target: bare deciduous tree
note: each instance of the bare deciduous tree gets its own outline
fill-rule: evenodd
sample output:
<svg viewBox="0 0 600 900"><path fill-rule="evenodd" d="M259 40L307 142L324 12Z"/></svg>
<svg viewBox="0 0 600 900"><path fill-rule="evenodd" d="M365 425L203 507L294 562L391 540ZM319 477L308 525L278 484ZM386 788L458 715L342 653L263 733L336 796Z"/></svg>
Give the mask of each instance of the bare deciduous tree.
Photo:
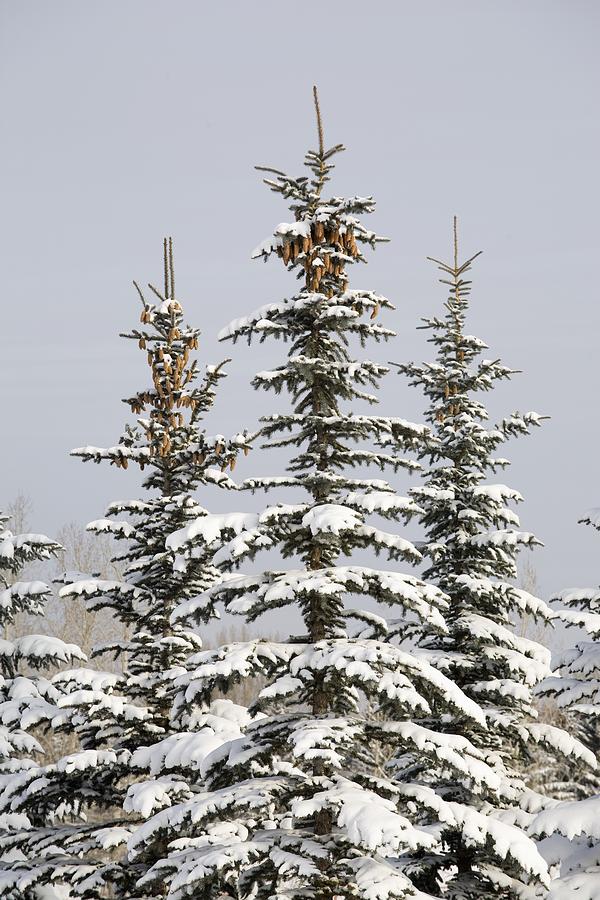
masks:
<svg viewBox="0 0 600 900"><path fill-rule="evenodd" d="M89 657L93 646L98 643L125 638L124 627L107 610L89 611L83 597L62 599L57 595L49 604L48 615L54 632L79 645ZM64 549L57 562L56 578L60 579L65 572L69 572L69 581L74 572L109 579L120 580L122 573L118 563L112 561L116 551L113 539L109 536L92 534L84 530L76 522L71 522L59 529L58 539ZM101 668L112 669L120 665L104 655L101 659Z"/></svg>

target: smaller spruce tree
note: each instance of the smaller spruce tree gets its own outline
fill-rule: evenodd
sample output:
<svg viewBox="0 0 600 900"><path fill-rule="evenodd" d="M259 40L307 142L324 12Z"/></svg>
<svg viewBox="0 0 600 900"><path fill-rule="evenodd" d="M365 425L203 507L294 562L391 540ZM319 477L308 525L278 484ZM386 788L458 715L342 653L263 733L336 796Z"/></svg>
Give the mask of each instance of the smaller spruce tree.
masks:
<svg viewBox="0 0 600 900"><path fill-rule="evenodd" d="M549 894L549 900L594 900L600 893L600 781L597 772L573 772L571 768L561 767L564 780L571 782L576 776L580 794L579 798L558 805L539 814L534 821L532 832L549 838L541 844L549 863L559 872ZM600 760L600 588L568 589L558 594L556 599L568 607L559 610L558 615L567 626L582 628L590 639L581 639L570 649L561 654L557 666L558 675L548 678L543 684L540 693L556 702L559 708L567 713L572 730ZM579 521L600 530L600 509L593 509Z"/></svg>
<svg viewBox="0 0 600 900"><path fill-rule="evenodd" d="M515 373L497 360L481 358L487 344L465 331L471 285L469 274L477 254L459 263L457 226L454 218L454 257L451 263L432 260L442 272L441 283L449 290L444 316L422 320L437 354L431 363L398 365L400 372L423 391L429 403L425 415L432 432L421 442L420 458L426 462L422 484L409 492L421 507L426 540L423 548L428 561L423 577L438 586L449 597L448 632L433 631L426 621L418 641L426 657L485 710L485 725L459 713L424 720L429 728L467 738L499 776L480 785L437 764L432 770L425 759L414 758L414 773L454 810L456 822L445 823L439 853L414 855L416 884L427 893L455 900L528 897L537 876L544 882L544 863L524 830L529 812L547 801L527 788L520 774L524 763L538 745L594 763L588 750L558 727L538 722L531 689L550 673L550 653L545 647L516 633L516 619L523 615L552 620L552 611L542 600L515 585L517 553L539 543L532 533L520 530L520 520L510 505L523 500L516 489L488 480L510 463L496 452L510 438L526 434L542 420L535 412L515 413L492 426L480 396Z"/></svg>
<svg viewBox="0 0 600 900"><path fill-rule="evenodd" d="M224 376L223 364L208 366L202 378L193 352L198 349L199 329L186 324L175 290L172 241L164 239L164 289L148 285L154 299L150 302L135 284L142 304L141 326L124 335L146 353L152 384L124 400L136 419L126 426L117 444L106 449L88 446L72 451L72 455L97 463L105 461L124 471L131 463L144 471L144 498L111 503L105 517L87 526L96 534L110 534L121 548L113 560L124 570L120 581L89 577L63 586L61 597L86 598L90 610L110 610L126 630L127 638L95 646L93 656L110 652L121 662L122 672L104 672L86 667L62 672L57 682L67 695L61 702L69 716L67 727L76 732L82 749L46 767L32 771L8 785L0 798L1 808L19 812L34 810L51 824L26 839L24 853L29 863L15 866L14 883L42 886L57 882L67 885L70 897L99 898L138 898L137 881L162 852L160 844L131 864L126 853L127 840L147 815L190 790L184 777L167 771L162 778L153 778L151 770L161 750L148 754L149 747L173 737L170 691L174 674L180 674L189 655L203 646L198 630L170 620L178 604L204 594L218 577L209 544L197 545L194 557L182 568L166 542L170 533L209 515L194 495L199 487L235 488L229 474L241 449L248 449L247 434L240 432L231 439L206 433L201 422L216 400L216 387ZM207 623L216 613L208 602L196 612L196 622ZM189 730L202 727L204 722L188 722Z"/></svg>
<svg viewBox="0 0 600 900"><path fill-rule="evenodd" d="M58 665L86 659L79 647L49 635L32 633L13 635L15 618L21 613L36 617L44 615L45 601L52 591L43 581L21 579L28 564L48 560L62 549L58 543L42 534L30 533L13 533L8 526L10 517L0 512L0 625L4 636L0 641L0 792L21 776L36 770L39 763L35 761L43 751L38 731L50 729L64 714L58 706L61 694L52 681L48 670ZM23 836L33 836L43 821L35 807L26 814L5 809L0 812L0 895L7 900L20 900L25 895L14 892L12 866L19 863L23 857L19 849Z"/></svg>

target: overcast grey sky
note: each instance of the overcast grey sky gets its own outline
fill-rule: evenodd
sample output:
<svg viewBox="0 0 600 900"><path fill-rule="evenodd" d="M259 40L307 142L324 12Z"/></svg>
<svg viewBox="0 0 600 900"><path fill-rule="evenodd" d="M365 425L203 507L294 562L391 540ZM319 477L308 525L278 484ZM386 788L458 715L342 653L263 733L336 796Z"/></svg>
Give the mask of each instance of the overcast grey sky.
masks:
<svg viewBox="0 0 600 900"><path fill-rule="evenodd" d="M535 555L544 590L599 581L598 536L575 523L579 513L600 502L598 355L600 320L595 261L600 244L599 199L600 121L598 115L600 4L591 0L462 0L323 3L244 2L3 0L0 4L0 104L3 128L0 146L0 250L2 257L1 399L3 418L1 504L23 490L35 501L35 528L53 533L66 520L86 521L101 516L107 501L137 493L135 475L70 459L68 449L88 443L107 446L118 440L127 410L118 400L146 382L143 355L116 335L137 321L138 303L130 280L160 280L162 235L175 238L178 288L189 318L204 330L201 352L211 361L233 352L231 373L209 431L254 427L264 397L252 394L250 374L279 359L280 348L219 348L215 332L230 319L293 291L295 282L278 267L250 261L250 251L287 215L280 199L263 187L252 165L266 162L298 173L305 149L315 143L310 88L319 85L327 139L346 143L333 186L334 191L375 195L379 204L370 226L391 238L359 272L353 284L386 293L398 307L390 322L400 335L378 358L404 360L429 356L422 332L415 331L419 316L437 312L444 297L426 255L449 256L452 214L459 215L464 252L486 251L476 265L470 330L489 342L492 353L525 373L494 394L493 413L533 408L554 418L531 438L509 445L514 464L502 478L527 495L520 511L524 528L536 531L547 547ZM390 378L381 411L419 420L423 399L398 378ZM236 472L243 476L269 466L253 455ZM219 503L241 505L246 498L227 497Z"/></svg>

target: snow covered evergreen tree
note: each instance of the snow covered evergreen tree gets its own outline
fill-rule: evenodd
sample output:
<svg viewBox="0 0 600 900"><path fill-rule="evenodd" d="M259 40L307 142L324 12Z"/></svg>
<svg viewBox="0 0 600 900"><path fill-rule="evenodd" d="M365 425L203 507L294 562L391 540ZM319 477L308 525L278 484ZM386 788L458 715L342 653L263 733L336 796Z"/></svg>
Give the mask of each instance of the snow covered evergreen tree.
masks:
<svg viewBox="0 0 600 900"><path fill-rule="evenodd" d="M597 773L578 774L581 799L563 803L541 813L534 821L532 832L542 836L549 835L542 845L543 851L550 864L559 869L559 879L552 885L549 900L597 900L600 896L600 781ZM562 654L558 666L559 675L546 680L542 686L542 694L553 698L561 709L569 713L574 732L596 755L600 757L600 588L572 589L562 592L556 598L569 608L559 610L559 616L567 625L583 628L592 640L579 640L573 648ZM600 530L600 509L593 509L580 521ZM573 771L566 773L573 779Z"/></svg>
<svg viewBox="0 0 600 900"><path fill-rule="evenodd" d="M583 628L593 641L579 640L574 647L561 654L558 663L559 677L548 678L543 684L539 694L553 699L560 710L568 713L571 727L577 735L597 756L600 752L600 588L588 588L568 589L557 594L553 599L567 607L558 609L558 617L569 627ZM581 797L600 793L600 778L597 772L587 772L580 786ZM600 510L592 509L579 521L600 531Z"/></svg>
<svg viewBox="0 0 600 900"><path fill-rule="evenodd" d="M531 689L550 673L550 653L544 646L516 634L516 618L523 615L552 619L552 612L542 600L515 586L517 553L538 543L533 534L519 530L519 519L509 505L523 499L515 489L487 480L509 463L496 452L510 437L524 435L541 422L535 412L516 413L493 426L479 396L515 373L498 361L480 357L487 347L480 339L464 332L471 285L468 274L477 255L459 263L455 218L453 263L435 261L444 276L440 279L449 291L444 316L423 319L436 353L433 363L399 365L400 372L422 389L429 402L425 417L433 430L422 444L420 457L427 462L422 485L409 492L423 510L421 518L426 534L424 550L429 562L422 576L439 587L449 598L448 633L425 628L419 642L429 659L485 711L486 727L461 714L425 719L426 726L470 739L497 773L499 779L479 786L438 766L431 770L426 760L414 758L415 776L434 786L437 796L466 810L461 829L451 826L444 829L441 853L415 860L421 871L416 883L426 892L456 900L527 897L531 873L523 858L511 852L503 864L499 857L501 823L513 825L515 846L525 834L529 810L546 802L527 790L519 775L519 761L540 745L559 753L570 754L594 765L590 752L560 729L537 721Z"/></svg>
<svg viewBox="0 0 600 900"><path fill-rule="evenodd" d="M407 856L436 854L443 821L468 827L472 842L494 843L497 858L544 881L546 869L533 844L520 830L501 823L481 835L459 803L450 803L422 782L411 760L416 756L487 792L499 781L498 769L464 736L416 722L417 717L460 719L476 736L485 726L480 705L419 654L397 644L420 628L444 636L446 599L442 591L397 567L421 559L411 542L368 521L371 515L398 520L419 510L414 502L399 496L385 479L368 477L363 467L387 468L414 467L398 452L422 441L425 427L370 412L385 366L352 356L351 347L393 335L374 319L392 304L374 292L348 287L348 271L378 239L359 219L375 207L372 198L326 196L324 192L339 145L325 151L315 91L320 145L306 155L307 174L296 179L269 168L266 184L290 203L293 218L256 249L254 257L278 258L302 283L293 297L267 305L225 328L223 338L284 339L289 347L282 363L254 377L255 388L289 396L290 408L264 416L262 432L268 446L287 448L291 455L284 475L252 478L244 483L251 490L286 490L285 502L274 502L238 529L239 533L214 557L217 563L252 558L259 547L277 550L288 566L232 575L174 612L174 621L193 620L217 599L252 622L275 608L301 611L304 633L282 641L251 640L200 652L188 660L189 673L181 676L175 714L182 718L202 712L217 692L259 673L269 679L250 708L253 718L242 737L226 742L202 760L203 784L195 797L156 814L129 840L133 858L141 858L159 840L169 845L169 854L142 879L149 890L166 884L169 898L312 898L324 900L431 897L416 890L411 875L420 871ZM191 565L205 522L173 534L169 546ZM359 564L355 554L366 548L389 555L394 562L388 570ZM394 760L398 777L373 772L378 749ZM389 620L372 610L375 603L392 607Z"/></svg>
<svg viewBox="0 0 600 900"><path fill-rule="evenodd" d="M42 617L44 610L44 602L50 593L49 586L38 580L21 580L22 571L31 563L46 560L60 552L60 545L44 535L32 533L15 534L8 527L9 517L0 512L0 623L4 637L0 642L0 790L24 773L36 768L36 758L43 750L34 733L36 729L48 728L62 714L57 704L61 694L52 683L47 670L61 664L86 659L80 648L54 637L35 633L11 638L11 627L19 612ZM0 895L8 900L10 895L7 883L10 879L6 872L20 855L13 845L15 835L36 828L38 818L35 809L29 818L21 813L0 812Z"/></svg>
<svg viewBox="0 0 600 900"><path fill-rule="evenodd" d="M234 487L226 471L233 468L239 450L248 448L245 432L230 438L205 433L201 421L214 402L224 365L209 366L201 379L193 352L198 348L199 329L185 324L175 289L171 239L164 246L164 291L149 286L154 296L151 303L136 286L142 303L141 326L122 336L135 342L146 354L153 383L124 401L137 419L126 427L117 444L106 449L89 446L72 451L75 457L124 469L132 462L145 471L145 498L112 503L105 517L87 526L97 534L110 533L123 548L114 559L124 570L123 580L81 579L62 587L62 597L86 597L90 608L109 610L127 628L128 639L95 647L94 655L109 651L122 661L122 674L82 668L61 673L54 683L68 694L62 704L80 741L81 750L40 769L32 769L7 785L0 799L3 811L35 813L49 823L46 831L23 832L19 846L29 861L15 865L11 881L17 897L35 897L38 885L67 883L71 896L120 898L138 898L136 882L153 860L128 863L125 850L128 838L169 789L186 797L186 781L167 776L157 783L146 772L146 748L171 736L169 691L173 672L178 672L188 655L202 646L198 632L169 620L177 604L202 594L218 577L207 547L199 545L184 571L174 567L174 553L166 547L167 535L208 514L195 498L197 488L207 486ZM208 600L195 619L206 623L214 614Z"/></svg>

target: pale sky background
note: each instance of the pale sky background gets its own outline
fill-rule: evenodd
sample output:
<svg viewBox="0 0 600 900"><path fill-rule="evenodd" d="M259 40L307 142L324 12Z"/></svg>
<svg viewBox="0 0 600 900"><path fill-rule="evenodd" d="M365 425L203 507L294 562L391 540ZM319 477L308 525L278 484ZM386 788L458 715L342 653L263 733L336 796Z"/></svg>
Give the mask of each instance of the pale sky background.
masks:
<svg viewBox="0 0 600 900"><path fill-rule="evenodd" d="M591 0L479 0L318 3L244 2L4 0L0 4L0 253L2 258L0 395L2 412L1 505L23 491L35 502L34 528L52 534L66 521L98 519L108 501L138 493L135 474L68 458L68 449L85 444L108 446L117 441L128 412L119 399L147 383L144 354L116 335L136 324L140 306L130 280L160 281L162 236L175 238L178 291L189 320L203 328L201 353L208 362L234 355L218 407L207 425L210 432L253 428L266 400L249 387L251 374L282 359L280 345L220 347L215 334L230 319L294 291L295 281L278 266L250 261L250 251L289 215L281 199L264 188L252 165L266 162L299 174L305 149L315 145L311 84L319 84L327 141L346 143L332 187L335 193L373 194L379 203L369 225L391 238L355 276L353 284L387 294L398 308L386 321L399 332L394 344L373 353L385 361L430 358L423 333L414 330L420 316L438 312L445 295L426 256L450 256L451 217L459 215L464 252L486 251L476 265L470 330L488 342L491 354L525 373L490 397L494 415L532 408L553 416L534 436L508 445L512 468L500 477L526 495L520 510L523 528L535 531L547 546L534 554L542 592L599 581L599 535L576 523L579 514L600 502L600 452L598 349L600 334L596 257L600 244L599 197L600 121L598 114L600 4ZM389 377L380 411L419 420L424 400L398 377ZM235 470L240 477L278 467L256 452ZM221 508L249 508L253 498L227 495L214 502Z"/></svg>

